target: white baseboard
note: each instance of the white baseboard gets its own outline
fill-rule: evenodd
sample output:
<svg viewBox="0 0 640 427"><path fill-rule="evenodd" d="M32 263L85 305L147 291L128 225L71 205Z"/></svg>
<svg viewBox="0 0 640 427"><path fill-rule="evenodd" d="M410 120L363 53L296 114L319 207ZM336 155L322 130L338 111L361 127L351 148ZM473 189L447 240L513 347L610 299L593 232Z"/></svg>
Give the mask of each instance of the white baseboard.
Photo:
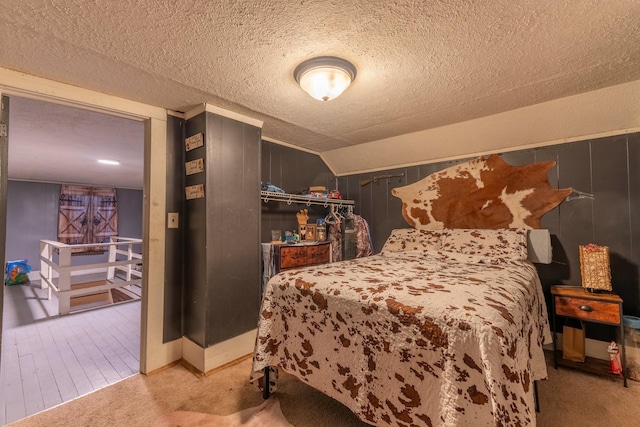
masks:
<svg viewBox="0 0 640 427"><path fill-rule="evenodd" d="M204 349L189 339L183 336L182 339L182 358L200 372L205 372L204 365Z"/></svg>
<svg viewBox="0 0 640 427"><path fill-rule="evenodd" d="M253 353L256 341L257 329L254 329L243 334L205 349L205 373L216 368L238 359L249 354Z"/></svg>
<svg viewBox="0 0 640 427"><path fill-rule="evenodd" d="M224 365L252 353L254 349L257 329L254 329L235 337L209 347L205 349L187 338L183 336L183 343L182 358L194 367L201 372L205 373L211 370Z"/></svg>

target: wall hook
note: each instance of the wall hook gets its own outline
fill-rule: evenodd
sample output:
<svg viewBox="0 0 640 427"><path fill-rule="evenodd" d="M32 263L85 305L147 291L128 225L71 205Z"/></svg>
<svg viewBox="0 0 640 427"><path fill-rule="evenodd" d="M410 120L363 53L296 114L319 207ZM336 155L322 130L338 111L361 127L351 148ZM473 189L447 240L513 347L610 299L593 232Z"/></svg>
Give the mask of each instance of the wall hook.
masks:
<svg viewBox="0 0 640 427"><path fill-rule="evenodd" d="M565 200L568 201L576 200L581 199L587 198L588 199L594 200L594 195L590 193L583 192L572 188L572 193L568 196L567 196Z"/></svg>
<svg viewBox="0 0 640 427"><path fill-rule="evenodd" d="M400 174L389 174L374 176L372 178L363 180L360 181L360 185L363 186L367 185L372 182L379 184L379 181L385 179L389 180L390 179L396 177L402 178L406 174L402 173L398 173ZM401 178L399 181L402 182Z"/></svg>

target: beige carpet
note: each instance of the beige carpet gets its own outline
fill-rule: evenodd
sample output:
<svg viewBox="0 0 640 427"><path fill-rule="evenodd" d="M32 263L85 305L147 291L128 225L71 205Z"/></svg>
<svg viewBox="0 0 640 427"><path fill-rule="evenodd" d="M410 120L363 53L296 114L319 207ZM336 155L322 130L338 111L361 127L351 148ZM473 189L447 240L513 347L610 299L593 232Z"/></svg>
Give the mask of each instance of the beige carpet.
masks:
<svg viewBox="0 0 640 427"><path fill-rule="evenodd" d="M272 395L269 399L265 400L261 405L253 408L249 408L229 415L215 415L189 411L175 411L164 414L155 420L152 427L196 427L205 426L228 427L294 427L284 417L281 411L277 395Z"/></svg>
<svg viewBox="0 0 640 427"><path fill-rule="evenodd" d="M12 424L15 427L44 426L150 426L162 415L175 411L201 412L205 414L228 415L263 404L261 393L248 382L251 360L247 359L207 377L197 377L178 364L150 377L138 375L86 396ZM544 427L612 426L623 427L640 425L640 383L629 380L629 387L625 389L620 381L616 381L562 368L555 370L551 367L549 371L549 380L539 382L539 388L541 411L538 415L538 425ZM298 427L350 427L365 426L348 409L290 376L281 374L277 394L283 414L290 423Z"/></svg>

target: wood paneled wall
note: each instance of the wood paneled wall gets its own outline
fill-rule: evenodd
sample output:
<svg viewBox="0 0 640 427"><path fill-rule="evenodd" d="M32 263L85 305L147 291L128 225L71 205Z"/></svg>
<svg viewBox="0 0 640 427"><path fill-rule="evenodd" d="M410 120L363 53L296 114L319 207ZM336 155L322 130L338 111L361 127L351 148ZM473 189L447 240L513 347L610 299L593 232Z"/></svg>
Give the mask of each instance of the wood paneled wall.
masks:
<svg viewBox="0 0 640 427"><path fill-rule="evenodd" d="M166 188L166 212L171 213L178 213L179 221L179 228L165 228L165 272L163 326L163 343L169 342L181 338L183 334L183 312L184 268L185 222L184 157L184 119L168 115L167 120L167 143L166 147L167 163Z"/></svg>
<svg viewBox="0 0 640 427"><path fill-rule="evenodd" d="M294 194L313 185L323 185L330 189L335 189L336 181L335 177L319 156L310 153L268 142L262 141L262 165L261 178L262 182L268 182L278 187L288 193ZM290 231L297 229L297 222L296 213L302 209L309 209L309 223L327 215L327 209L320 206L308 206L297 204L288 205L285 203L272 201L267 203L261 203L261 242L271 242L271 230Z"/></svg>
<svg viewBox="0 0 640 427"><path fill-rule="evenodd" d="M202 132L205 144L185 153L184 162L203 159L205 171L186 176L184 180L185 186L203 184L205 197L185 200L185 241L183 335L201 347L206 348L256 328L260 301L260 249L258 240L260 235L259 188L261 149L261 129L252 125L214 114L207 111L187 120L185 124L185 136L189 137Z"/></svg>

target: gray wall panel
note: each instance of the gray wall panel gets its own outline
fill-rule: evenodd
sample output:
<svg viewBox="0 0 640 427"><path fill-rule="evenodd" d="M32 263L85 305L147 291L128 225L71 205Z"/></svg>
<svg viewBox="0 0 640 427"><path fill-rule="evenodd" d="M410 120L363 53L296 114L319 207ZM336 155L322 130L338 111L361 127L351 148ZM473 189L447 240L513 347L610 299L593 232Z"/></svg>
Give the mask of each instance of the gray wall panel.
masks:
<svg viewBox="0 0 640 427"><path fill-rule="evenodd" d="M630 234L631 244L631 253L629 257L630 262L637 270L640 263L640 197L636 196L640 194L640 134L628 135L629 169L630 218L631 224ZM640 306L640 293L639 274L636 270L635 274L629 272L630 283L626 292L624 292L624 301L625 309L630 311Z"/></svg>
<svg viewBox="0 0 640 427"><path fill-rule="evenodd" d="M379 252L387 238L393 228L398 228L403 227L406 222L403 217L389 213L396 212L400 212L402 204L400 200L391 194L391 190L396 187L406 185L407 179L407 168L394 169L380 173L371 174L371 179L385 175L398 175L405 174L401 177L381 178L360 188L363 195L363 200L370 196L370 202L366 204L371 206L371 217L367 219L370 227L385 231L372 236L374 252Z"/></svg>
<svg viewBox="0 0 640 427"><path fill-rule="evenodd" d="M543 264L537 265L537 270L546 293L549 295L550 284L561 283L563 279L568 278L568 264L566 264L566 257L563 249L557 238L560 228L560 209L558 208L546 213L541 219L541 228L548 229L552 236L553 259L555 259L556 263L547 265ZM557 163L551 168L547 174L550 185L555 188L559 187L558 182L559 178L558 173L558 150L554 147L544 147L533 150L535 162L553 161ZM551 307L551 301L549 296L548 302L548 306ZM564 264L559 262L564 259Z"/></svg>
<svg viewBox="0 0 640 427"><path fill-rule="evenodd" d="M547 177L551 186L557 189L558 185L558 154L555 147L545 147L537 149L533 150L534 158L531 162L541 162L552 161L556 163L547 173ZM554 209L553 211L546 214L541 218L541 228L549 229L551 233L557 233L560 227L559 223L560 223L559 209Z"/></svg>
<svg viewBox="0 0 640 427"><path fill-rule="evenodd" d="M502 159L506 162L511 165L518 166L529 164L535 162L535 156L534 151L531 150L527 151L518 151L506 153L501 154Z"/></svg>
<svg viewBox="0 0 640 427"><path fill-rule="evenodd" d="M398 175L402 174L404 176L387 179L384 180L387 188L387 212L401 211L402 209L402 201L397 197L393 196L391 192L393 188L404 186L408 183L410 178L412 181L419 180L419 170L415 167L396 169L390 171L390 175ZM405 227L406 222L404 217L396 215L390 215L387 213L387 222L388 234L390 234L392 229ZM374 241L374 248L375 252L379 252L387 238L383 236Z"/></svg>
<svg viewBox="0 0 640 427"><path fill-rule="evenodd" d="M33 270L40 270L39 254L39 242L42 239L57 241L58 204L60 189L60 184L14 181L9 181L7 195L7 219L6 260L10 260L27 258Z"/></svg>
<svg viewBox="0 0 640 427"><path fill-rule="evenodd" d="M346 183L348 190L345 195L343 193L342 186L339 187L339 191L341 192L341 196L346 199L353 200L355 204L354 209L355 212L361 215L362 200L361 193L361 188L360 181L361 177L355 176L351 177L341 177Z"/></svg>
<svg viewBox="0 0 640 427"><path fill-rule="evenodd" d="M405 174L405 175L402 179L402 184L399 184L395 186L406 185L411 182L415 182L420 180L421 178L422 180L421 172L419 167L413 166L414 167L409 167L403 170Z"/></svg>
<svg viewBox="0 0 640 427"><path fill-rule="evenodd" d="M202 347L205 347L205 333L207 321L206 314L207 302L206 297L207 293L206 282L206 253L204 249L206 245L206 199L185 200L185 255L184 288L183 335ZM203 133L206 142L207 138L205 113L203 113L186 121L185 126L185 139L199 133ZM205 172L184 177L185 186L205 184L205 176L209 166L205 161ZM185 162L205 157L205 146L185 152ZM204 191L208 191L207 186Z"/></svg>
<svg viewBox="0 0 640 427"><path fill-rule="evenodd" d="M561 279L568 284L581 284L578 246L594 242L593 231L593 200L586 198L564 202L557 208L560 216L558 234L559 244L554 246L554 259L562 270ZM592 193L591 178L591 150L589 142L584 144L567 144L558 146L558 188L571 188L588 193Z"/></svg>
<svg viewBox="0 0 640 427"><path fill-rule="evenodd" d="M271 183L288 192L295 192L297 188L285 188L287 187L283 181L283 164L295 162L297 150L264 141L262 143L263 148L262 152L264 156L269 158L269 168L262 168L261 177L262 181Z"/></svg>
<svg viewBox="0 0 640 427"><path fill-rule="evenodd" d="M627 135L596 140L592 142L592 176L594 200L594 242L609 246L612 282L616 284L616 290L625 301L624 308L628 311L634 310L631 304L637 294L637 264L632 261L630 202Z"/></svg>
<svg viewBox="0 0 640 427"><path fill-rule="evenodd" d="M208 217L207 246L209 265L209 303L207 343L211 345L256 328L259 303L260 278L259 213L260 196L258 182L259 176L260 132L257 128L238 122L209 114L207 121L209 132L214 128L214 153L219 153L221 161L216 163L215 182L207 181L213 187L212 198L207 200L215 206L210 206Z"/></svg>
<svg viewBox="0 0 640 427"><path fill-rule="evenodd" d="M185 156L184 141L184 120L173 116L167 116L167 152L166 209L168 213L178 213L179 219L178 228L165 228L165 269L163 331L163 342L168 342L182 337L183 331L183 281L185 218L184 205L185 201L184 184L184 160Z"/></svg>
<svg viewBox="0 0 640 427"><path fill-rule="evenodd" d="M373 229L373 223L378 221L378 217L372 194L372 183L365 186L361 185L360 181L373 178L373 174L360 174L356 176L358 180L357 189L359 193L358 202L358 210L361 216L366 219L369 225L370 229ZM375 242L376 237L372 232L372 240ZM386 194L382 196L386 198Z"/></svg>
<svg viewBox="0 0 640 427"><path fill-rule="evenodd" d="M438 164L427 164L425 165L421 165L417 167L419 171L419 179L417 180L423 179L435 172L439 170L438 168ZM409 181L409 183L414 182L416 181Z"/></svg>
<svg viewBox="0 0 640 427"><path fill-rule="evenodd" d="M117 198L118 202L119 216L121 212L125 216L124 220L118 222L118 227L119 235L125 237L129 237L142 239L143 202L142 194L141 190L127 189L117 189ZM142 244L137 249L141 254L142 248Z"/></svg>
<svg viewBox="0 0 640 427"><path fill-rule="evenodd" d="M593 203L594 219L594 240L601 242L609 246L611 250L623 255L630 254L629 228L629 202L627 156L626 136L593 141L591 145L592 155L592 180L594 199Z"/></svg>
<svg viewBox="0 0 640 427"><path fill-rule="evenodd" d="M200 132L204 134L205 146L186 153L186 161L202 157L205 165L205 172L185 177L186 185L204 184L205 198L186 200L186 264L185 281L185 336L205 348L254 329L256 325L259 306L260 272L259 255L260 205L259 182L261 165L260 154L261 129L227 118L206 112L186 121L186 137Z"/></svg>

